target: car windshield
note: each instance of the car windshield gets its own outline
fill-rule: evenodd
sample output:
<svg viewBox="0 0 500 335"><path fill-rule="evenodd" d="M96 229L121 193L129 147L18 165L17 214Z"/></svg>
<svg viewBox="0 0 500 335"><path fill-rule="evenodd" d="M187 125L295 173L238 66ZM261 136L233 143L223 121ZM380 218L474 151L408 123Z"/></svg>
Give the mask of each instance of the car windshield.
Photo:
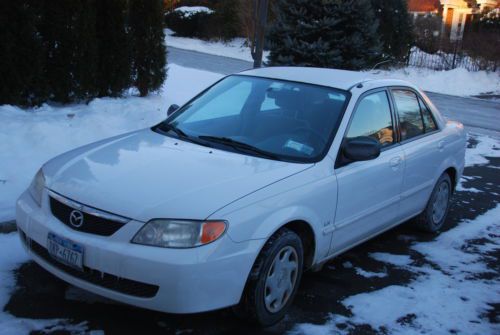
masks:
<svg viewBox="0 0 500 335"><path fill-rule="evenodd" d="M315 162L323 158L334 136L347 102L347 92L331 88L301 83L239 75L227 77L214 85L184 106L165 121L153 128L155 131L184 140L235 152L273 159L297 162Z"/></svg>

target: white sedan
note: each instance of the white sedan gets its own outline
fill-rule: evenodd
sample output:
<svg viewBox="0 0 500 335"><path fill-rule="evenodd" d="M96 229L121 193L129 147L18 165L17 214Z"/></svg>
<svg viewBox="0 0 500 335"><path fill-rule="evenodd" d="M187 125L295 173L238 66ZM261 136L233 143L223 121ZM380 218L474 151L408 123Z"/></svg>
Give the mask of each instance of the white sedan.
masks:
<svg viewBox="0 0 500 335"><path fill-rule="evenodd" d="M17 201L17 224L23 244L37 263L56 276L78 287L124 303L170 313L194 313L234 306L238 313L265 326L278 322L290 308L304 270L318 270L331 258L409 219L418 227L436 233L445 222L451 196L464 168L465 134L462 124L445 121L426 95L412 84L396 80L370 80L364 73L314 68L275 67L252 70L224 78L181 107L171 106L166 120L158 125L84 146L50 160L37 173L30 187Z"/></svg>

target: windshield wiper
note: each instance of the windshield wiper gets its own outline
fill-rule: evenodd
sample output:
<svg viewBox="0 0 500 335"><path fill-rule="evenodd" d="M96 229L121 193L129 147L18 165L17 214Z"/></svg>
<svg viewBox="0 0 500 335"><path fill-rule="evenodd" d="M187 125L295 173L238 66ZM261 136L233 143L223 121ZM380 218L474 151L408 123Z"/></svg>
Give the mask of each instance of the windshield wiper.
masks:
<svg viewBox="0 0 500 335"><path fill-rule="evenodd" d="M178 137L180 139L193 143L208 147L212 147L210 144L204 141L200 141L195 138L188 135L182 130L176 126L172 124L170 124L164 123L159 126L160 131L165 132L171 131L175 133Z"/></svg>
<svg viewBox="0 0 500 335"><path fill-rule="evenodd" d="M247 143L241 142L227 137L207 136L202 135L198 137L198 138L203 140L222 144L230 146L237 150L242 151L251 152L259 156L271 159L278 160L280 159L278 155L268 152L251 145Z"/></svg>

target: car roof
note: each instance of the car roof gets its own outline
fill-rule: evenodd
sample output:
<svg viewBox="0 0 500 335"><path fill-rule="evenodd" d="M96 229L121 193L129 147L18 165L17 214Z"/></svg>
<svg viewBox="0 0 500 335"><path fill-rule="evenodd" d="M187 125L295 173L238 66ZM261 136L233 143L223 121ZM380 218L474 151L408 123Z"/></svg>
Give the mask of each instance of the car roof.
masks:
<svg viewBox="0 0 500 335"><path fill-rule="evenodd" d="M374 78L374 75L368 72L360 72L325 68L303 67L262 67L264 68L253 69L245 71L239 73L239 75L244 75L275 79L292 81L324 86L345 90L349 90L353 87L361 83L370 82L370 88L386 86L406 86L413 87L415 86L403 80L387 79L380 79Z"/></svg>

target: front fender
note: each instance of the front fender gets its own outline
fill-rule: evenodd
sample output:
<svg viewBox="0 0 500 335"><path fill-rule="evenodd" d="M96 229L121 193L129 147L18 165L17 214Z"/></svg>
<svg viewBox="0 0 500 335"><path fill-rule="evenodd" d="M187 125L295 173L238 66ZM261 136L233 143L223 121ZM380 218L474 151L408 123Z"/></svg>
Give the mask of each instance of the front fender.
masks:
<svg viewBox="0 0 500 335"><path fill-rule="evenodd" d="M234 242L241 242L249 240L266 240L287 223L299 220L308 223L314 232L316 249L315 256L315 261L326 257L330 248L331 234L323 234L323 227L329 224L333 224L337 199L337 187L335 174L331 171L324 170L318 165L313 168L280 181L243 198L212 214L208 219L223 219L229 221L228 235Z"/></svg>

